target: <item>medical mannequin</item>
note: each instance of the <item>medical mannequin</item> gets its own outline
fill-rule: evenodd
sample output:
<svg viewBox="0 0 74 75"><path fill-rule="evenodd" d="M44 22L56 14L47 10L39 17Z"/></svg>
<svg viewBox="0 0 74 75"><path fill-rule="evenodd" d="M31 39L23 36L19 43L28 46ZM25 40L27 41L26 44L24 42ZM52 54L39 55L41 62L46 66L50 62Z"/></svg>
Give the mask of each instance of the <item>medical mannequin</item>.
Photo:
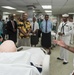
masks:
<svg viewBox="0 0 74 75"><path fill-rule="evenodd" d="M17 50L15 45L13 41L9 40L7 40L3 42L0 46L0 52L16 52ZM31 63L30 61L30 65L33 66L37 68L39 72L42 72L42 68L40 67L35 66L32 61Z"/></svg>
<svg viewBox="0 0 74 75"><path fill-rule="evenodd" d="M16 52L17 50L15 45L13 41L9 40L7 40L3 42L0 46L0 52Z"/></svg>

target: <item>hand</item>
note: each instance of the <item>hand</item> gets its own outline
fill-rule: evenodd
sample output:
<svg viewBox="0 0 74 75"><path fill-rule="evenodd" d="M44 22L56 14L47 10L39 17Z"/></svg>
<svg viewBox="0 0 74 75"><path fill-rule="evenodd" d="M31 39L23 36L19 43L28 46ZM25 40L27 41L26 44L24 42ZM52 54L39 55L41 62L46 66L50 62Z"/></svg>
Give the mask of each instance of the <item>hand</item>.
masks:
<svg viewBox="0 0 74 75"><path fill-rule="evenodd" d="M63 33L59 32L58 35L63 36L61 35L65 35Z"/></svg>
<svg viewBox="0 0 74 75"><path fill-rule="evenodd" d="M66 47L66 44L61 40L59 41L57 40L52 41L56 44L57 44L62 47Z"/></svg>
<svg viewBox="0 0 74 75"><path fill-rule="evenodd" d="M30 37L30 33L27 33L27 36Z"/></svg>
<svg viewBox="0 0 74 75"><path fill-rule="evenodd" d="M35 32L31 32L34 34L35 34Z"/></svg>
<svg viewBox="0 0 74 75"><path fill-rule="evenodd" d="M74 73L72 74L73 75L74 75Z"/></svg>
<svg viewBox="0 0 74 75"><path fill-rule="evenodd" d="M16 29L13 29L14 32L16 32Z"/></svg>
<svg viewBox="0 0 74 75"><path fill-rule="evenodd" d="M29 33L25 33L24 36L29 37L30 36Z"/></svg>

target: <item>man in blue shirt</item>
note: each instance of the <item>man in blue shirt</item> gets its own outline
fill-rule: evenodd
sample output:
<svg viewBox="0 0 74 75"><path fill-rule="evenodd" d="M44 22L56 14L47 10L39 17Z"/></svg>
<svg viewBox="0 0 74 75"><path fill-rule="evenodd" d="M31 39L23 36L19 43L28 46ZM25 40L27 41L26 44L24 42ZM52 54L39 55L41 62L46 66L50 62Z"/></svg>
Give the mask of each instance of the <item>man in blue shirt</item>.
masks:
<svg viewBox="0 0 74 75"><path fill-rule="evenodd" d="M51 36L52 24L50 20L49 19L49 15L45 15L45 20L42 21L40 28L42 32L41 44L43 48L48 49L49 50L48 54L51 54L50 48L51 46Z"/></svg>

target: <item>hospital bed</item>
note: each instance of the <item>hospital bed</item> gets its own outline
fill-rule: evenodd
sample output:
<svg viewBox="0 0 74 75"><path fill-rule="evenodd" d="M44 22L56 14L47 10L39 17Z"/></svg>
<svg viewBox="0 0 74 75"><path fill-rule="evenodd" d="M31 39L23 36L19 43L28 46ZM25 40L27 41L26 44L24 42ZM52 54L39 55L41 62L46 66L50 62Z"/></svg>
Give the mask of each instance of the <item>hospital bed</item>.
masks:
<svg viewBox="0 0 74 75"><path fill-rule="evenodd" d="M19 48L23 49L20 51L24 51L29 52L31 53L31 57L30 62L33 62L35 66L36 65L40 67L39 65L42 65L42 73L41 71L40 75L50 75L49 72L50 74L49 70L50 60L50 55L47 54L46 50L42 49L44 48L36 47L32 47L22 46L17 49L21 49Z"/></svg>
<svg viewBox="0 0 74 75"><path fill-rule="evenodd" d="M30 47L21 46L22 50L21 51L13 52L9 53L11 52L7 53L0 53L0 75L49 75L49 68L50 60L50 56L46 54L42 51L42 48L38 48ZM41 73L36 69L38 68L34 67L36 66L40 67L42 67L42 72ZM31 66L30 63L31 61L35 66L34 66ZM43 66L40 66L41 65Z"/></svg>

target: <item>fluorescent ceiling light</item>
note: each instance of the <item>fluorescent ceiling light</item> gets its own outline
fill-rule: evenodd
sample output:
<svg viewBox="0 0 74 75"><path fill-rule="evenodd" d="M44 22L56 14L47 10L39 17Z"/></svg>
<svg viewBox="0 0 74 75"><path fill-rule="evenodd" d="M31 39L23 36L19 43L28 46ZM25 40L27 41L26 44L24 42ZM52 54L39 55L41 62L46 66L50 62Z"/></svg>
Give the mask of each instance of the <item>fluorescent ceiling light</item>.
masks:
<svg viewBox="0 0 74 75"><path fill-rule="evenodd" d="M2 6L2 8L11 9L9 10L14 10L17 9L10 6Z"/></svg>
<svg viewBox="0 0 74 75"><path fill-rule="evenodd" d="M26 11L19 10L16 12L23 13Z"/></svg>
<svg viewBox="0 0 74 75"><path fill-rule="evenodd" d="M44 11L47 12L51 12L53 11L47 10Z"/></svg>
<svg viewBox="0 0 74 75"><path fill-rule="evenodd" d="M16 14L13 14L14 17Z"/></svg>
<svg viewBox="0 0 74 75"><path fill-rule="evenodd" d="M70 14L74 14L74 13L67 13Z"/></svg>
<svg viewBox="0 0 74 75"><path fill-rule="evenodd" d="M32 11L35 12L35 10Z"/></svg>
<svg viewBox="0 0 74 75"><path fill-rule="evenodd" d="M52 9L52 6L50 5L42 5L42 8L45 9Z"/></svg>
<svg viewBox="0 0 74 75"><path fill-rule="evenodd" d="M45 13L48 15L52 15L52 13Z"/></svg>
<svg viewBox="0 0 74 75"><path fill-rule="evenodd" d="M3 12L3 14L12 14L8 12L7 12Z"/></svg>

